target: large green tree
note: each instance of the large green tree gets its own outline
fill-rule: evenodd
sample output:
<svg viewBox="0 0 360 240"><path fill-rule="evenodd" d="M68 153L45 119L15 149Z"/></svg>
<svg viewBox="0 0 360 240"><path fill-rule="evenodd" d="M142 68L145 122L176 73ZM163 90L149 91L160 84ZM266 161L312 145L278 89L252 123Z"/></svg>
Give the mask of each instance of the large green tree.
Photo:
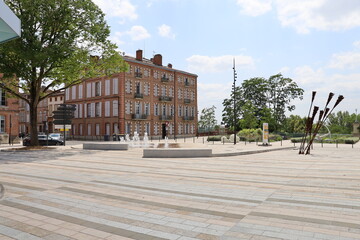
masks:
<svg viewBox="0 0 360 240"><path fill-rule="evenodd" d="M268 79L258 77L243 81L240 87L237 87L235 93L233 91L230 98L223 101L224 110L223 111L223 122L229 126L234 126L234 106L233 102L234 94L236 99L235 110L236 117L241 120L236 122L235 128L240 130L241 126L246 126L250 125L253 126L254 119L251 115L255 116L259 128L262 122L267 122L271 123L270 129L279 130L280 123L285 120L285 114L286 110L291 111L295 109L295 105L291 103L292 100L298 98L302 99L303 93L303 89L299 88L297 84L290 78L285 78L280 74L272 76ZM251 124L247 122L251 120Z"/></svg>
<svg viewBox="0 0 360 240"><path fill-rule="evenodd" d="M0 73L4 74L0 87L6 90L11 94L26 101L30 105L31 145L38 145L37 134L37 107L40 101L52 94L63 90L82 81L82 79L106 75L125 70L126 66L120 55L116 50L116 46L108 40L110 30L104 19L104 13L90 0L5 0L5 2L19 18L22 24L21 38L0 45Z"/></svg>
<svg viewBox="0 0 360 240"><path fill-rule="evenodd" d="M347 111L338 111L338 112L330 114L327 121L326 125L329 129L331 133L345 134L349 134L352 133L353 128L353 124L356 120L356 115L355 113L351 114ZM360 119L360 115L359 114L358 119Z"/></svg>

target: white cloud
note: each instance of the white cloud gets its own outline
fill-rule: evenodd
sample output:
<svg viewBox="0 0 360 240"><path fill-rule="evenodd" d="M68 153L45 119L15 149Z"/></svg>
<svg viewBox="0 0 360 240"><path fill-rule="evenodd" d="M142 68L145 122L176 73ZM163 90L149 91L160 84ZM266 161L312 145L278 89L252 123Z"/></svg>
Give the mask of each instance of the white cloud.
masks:
<svg viewBox="0 0 360 240"><path fill-rule="evenodd" d="M138 16L136 12L136 7L129 1L131 0L93 0L95 4L97 4L107 16L112 17L116 17L121 19L120 23L124 23L127 20L135 20L139 17Z"/></svg>
<svg viewBox="0 0 360 240"><path fill-rule="evenodd" d="M311 67L309 66L301 66L294 69L295 78L293 80L299 84L302 85L313 86L323 84L326 80L325 74L323 70L323 69L320 68L315 70Z"/></svg>
<svg viewBox="0 0 360 240"><path fill-rule="evenodd" d="M353 46L357 48L360 48L360 41L355 41L354 43L353 41Z"/></svg>
<svg viewBox="0 0 360 240"><path fill-rule="evenodd" d="M137 41L145 39L152 37L151 36L146 29L142 26L136 25L138 26L133 26L130 30L125 33L130 36L133 39L131 40Z"/></svg>
<svg viewBox="0 0 360 240"><path fill-rule="evenodd" d="M251 56L247 56L241 55L235 56L227 55L215 57L196 55L194 55L186 59L187 63L188 61L189 68L190 70L196 72L220 72L226 70L231 69L233 65L233 59L235 58L236 62L236 66L243 67L253 67L254 65L254 61L252 57Z"/></svg>
<svg viewBox="0 0 360 240"><path fill-rule="evenodd" d="M237 0L237 6L238 4L241 8L241 13L247 15L254 16L258 16L264 14L272 9L272 0Z"/></svg>
<svg viewBox="0 0 360 240"><path fill-rule="evenodd" d="M162 24L162 25L158 27L158 32L160 36L172 39L175 39L175 35L172 31L171 27L165 24Z"/></svg>
<svg viewBox="0 0 360 240"><path fill-rule="evenodd" d="M359 67L360 67L360 52L346 52L342 53L336 54L333 55L329 65L330 68L341 69L355 69Z"/></svg>
<svg viewBox="0 0 360 240"><path fill-rule="evenodd" d="M124 34L120 32L116 32L112 34L109 38L110 41L118 45L118 46L124 44L125 42L121 40L121 38L123 35Z"/></svg>
<svg viewBox="0 0 360 240"><path fill-rule="evenodd" d="M276 0L276 6L278 18L283 26L287 26L295 28L298 33L309 33L311 29L335 31L344 30L360 26L360 1L356 0L344 0L340 1L334 0Z"/></svg>
<svg viewBox="0 0 360 240"><path fill-rule="evenodd" d="M298 33L307 34L313 29L324 31L338 31L345 30L360 26L360 0L290 0L237 0L237 5L241 6L241 13L252 16L258 16L264 14L276 8L277 16L282 26L294 28Z"/></svg>

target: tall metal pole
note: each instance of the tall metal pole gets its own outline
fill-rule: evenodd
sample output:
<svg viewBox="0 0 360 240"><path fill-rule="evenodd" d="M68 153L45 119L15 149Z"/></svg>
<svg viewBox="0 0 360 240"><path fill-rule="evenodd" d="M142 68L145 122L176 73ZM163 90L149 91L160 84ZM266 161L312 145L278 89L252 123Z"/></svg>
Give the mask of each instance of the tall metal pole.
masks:
<svg viewBox="0 0 360 240"><path fill-rule="evenodd" d="M10 119L9 124L10 122L9 127L9 145L11 145L12 141L11 140L11 136L12 122L12 116L11 113L9 117L10 117L9 121Z"/></svg>
<svg viewBox="0 0 360 240"><path fill-rule="evenodd" d="M235 57L233 60L233 70L234 74L233 91L233 95L234 107L233 105L234 109L233 108L234 112L234 125L233 123L234 131L234 145L236 145L236 93L235 95L236 91L236 87L235 83L236 83L237 74L235 68Z"/></svg>

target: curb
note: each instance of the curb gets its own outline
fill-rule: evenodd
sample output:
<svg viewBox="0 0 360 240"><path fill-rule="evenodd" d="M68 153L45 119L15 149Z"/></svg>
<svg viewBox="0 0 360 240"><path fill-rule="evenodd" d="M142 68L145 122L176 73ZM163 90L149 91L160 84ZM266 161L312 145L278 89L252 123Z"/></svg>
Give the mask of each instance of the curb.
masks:
<svg viewBox="0 0 360 240"><path fill-rule="evenodd" d="M211 158L212 157L223 157L232 156L249 155L254 154L267 152L274 151L285 150L294 149L294 147L283 147L285 148L280 148L268 149L260 150L246 151L242 152L224 153L218 153L212 154Z"/></svg>

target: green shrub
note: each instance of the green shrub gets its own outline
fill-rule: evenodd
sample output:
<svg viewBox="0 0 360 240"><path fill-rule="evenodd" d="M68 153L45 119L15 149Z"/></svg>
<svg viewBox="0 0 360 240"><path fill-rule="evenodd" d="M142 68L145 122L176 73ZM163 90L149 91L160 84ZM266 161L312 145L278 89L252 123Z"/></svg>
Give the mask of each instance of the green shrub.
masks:
<svg viewBox="0 0 360 240"><path fill-rule="evenodd" d="M350 137L345 139L344 138L344 143L347 144L354 144L358 142L359 140L359 138L357 137Z"/></svg>
<svg viewBox="0 0 360 240"><path fill-rule="evenodd" d="M291 142L294 143L298 143L302 142L302 138L303 140L302 136L300 139L300 137L298 138L291 138Z"/></svg>
<svg viewBox="0 0 360 240"><path fill-rule="evenodd" d="M207 140L208 141L221 141L221 136L209 136Z"/></svg>

